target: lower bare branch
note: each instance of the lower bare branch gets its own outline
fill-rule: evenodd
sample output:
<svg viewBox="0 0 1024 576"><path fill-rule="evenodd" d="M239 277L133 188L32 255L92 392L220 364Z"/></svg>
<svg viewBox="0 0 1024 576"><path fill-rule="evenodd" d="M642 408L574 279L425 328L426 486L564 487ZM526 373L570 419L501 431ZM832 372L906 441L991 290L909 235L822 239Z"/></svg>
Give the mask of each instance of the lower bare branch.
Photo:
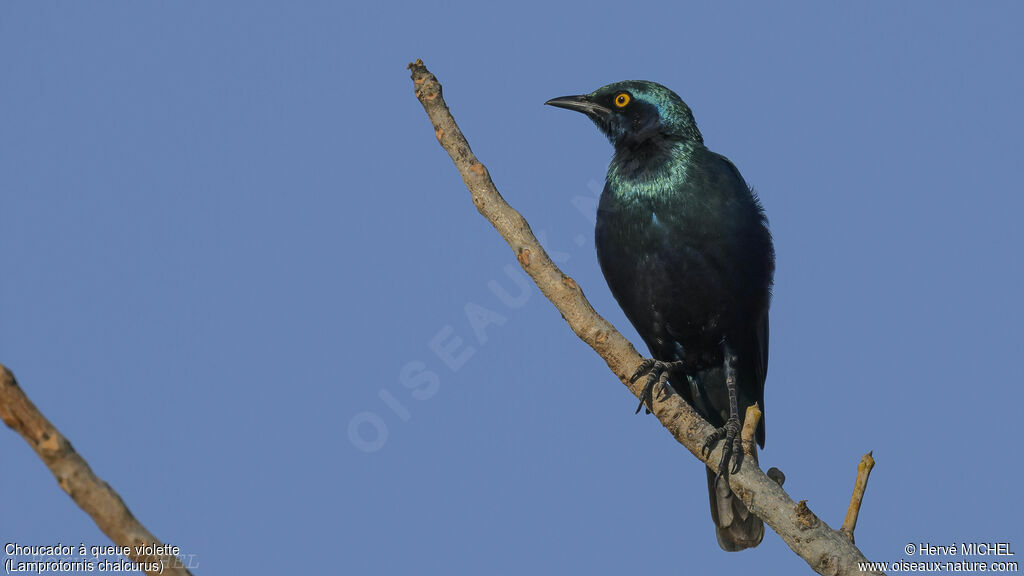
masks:
<svg viewBox="0 0 1024 576"><path fill-rule="evenodd" d="M639 398L644 382L630 383L627 377L635 372L642 359L630 342L594 310L575 281L560 270L550 259L532 232L526 220L503 199L490 178L487 170L475 156L444 101L440 83L421 61L409 65L416 95L432 124L435 136L454 162L479 212L490 222L509 245L521 266L558 310L574 332L601 356L615 375ZM765 475L750 459L745 459L739 472L730 476L730 486L749 508L782 537L784 541L816 571L826 575L878 573L858 571L858 563L867 561L852 542L820 520L802 502L798 505L784 492L779 484ZM654 414L675 439L714 470L721 457L721 445L712 451L706 461L701 456L701 446L714 429L677 395L672 395L654 405Z"/></svg>
<svg viewBox="0 0 1024 576"><path fill-rule="evenodd" d="M95 475L87 463L75 450L70 443L39 411L26 395L8 369L0 364L0 418L8 426L20 434L35 451L57 479L58 484L115 544L129 549L128 557L142 567L147 574L162 574L176 576L191 575L178 557L172 554L134 517L121 498L108 484ZM143 547L152 547L152 553L148 553Z"/></svg>

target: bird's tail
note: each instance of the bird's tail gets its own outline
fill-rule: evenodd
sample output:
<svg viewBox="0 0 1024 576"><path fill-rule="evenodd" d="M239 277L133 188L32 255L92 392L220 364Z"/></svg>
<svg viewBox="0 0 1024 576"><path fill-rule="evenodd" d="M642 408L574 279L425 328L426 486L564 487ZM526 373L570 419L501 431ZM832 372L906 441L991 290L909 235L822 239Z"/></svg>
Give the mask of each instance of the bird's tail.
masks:
<svg viewBox="0 0 1024 576"><path fill-rule="evenodd" d="M723 550L731 552L756 547L762 540L764 533L764 525L762 520L750 512L742 501L729 488L727 482L723 481L716 486L716 473L706 468L711 513L715 526L718 543Z"/></svg>

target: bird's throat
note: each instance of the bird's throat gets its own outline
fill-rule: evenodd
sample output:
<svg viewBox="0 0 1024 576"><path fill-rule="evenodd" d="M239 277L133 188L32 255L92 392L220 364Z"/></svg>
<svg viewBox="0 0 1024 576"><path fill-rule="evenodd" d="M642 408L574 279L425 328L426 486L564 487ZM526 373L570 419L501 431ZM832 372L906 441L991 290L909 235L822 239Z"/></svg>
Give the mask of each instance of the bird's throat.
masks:
<svg viewBox="0 0 1024 576"><path fill-rule="evenodd" d="M631 146L617 146L615 155L609 167L607 178L612 193L621 201L629 201L643 198L662 197L678 189L685 183L691 163L687 161L695 153L692 146L682 142L659 139L651 139Z"/></svg>

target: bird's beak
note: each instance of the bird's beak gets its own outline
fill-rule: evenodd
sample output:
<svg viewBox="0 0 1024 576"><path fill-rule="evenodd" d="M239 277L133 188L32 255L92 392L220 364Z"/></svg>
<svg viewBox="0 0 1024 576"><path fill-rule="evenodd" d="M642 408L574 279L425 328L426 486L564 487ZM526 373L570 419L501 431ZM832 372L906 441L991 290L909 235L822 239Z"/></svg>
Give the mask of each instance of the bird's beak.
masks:
<svg viewBox="0 0 1024 576"><path fill-rule="evenodd" d="M551 99L544 103L548 105L580 112L596 120L606 120L610 114L611 110L592 101L588 95L575 95L573 96L567 96Z"/></svg>

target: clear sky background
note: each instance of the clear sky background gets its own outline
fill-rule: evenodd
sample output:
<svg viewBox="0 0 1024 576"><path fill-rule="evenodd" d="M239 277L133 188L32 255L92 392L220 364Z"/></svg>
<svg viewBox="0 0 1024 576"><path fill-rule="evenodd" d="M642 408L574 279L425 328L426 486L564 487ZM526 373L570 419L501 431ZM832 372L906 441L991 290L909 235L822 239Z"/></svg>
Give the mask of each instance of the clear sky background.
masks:
<svg viewBox="0 0 1024 576"><path fill-rule="evenodd" d="M701 467L652 417L633 416L635 400L533 287L521 292L511 251L475 209L415 98L405 64L421 57L442 82L452 111L507 200L524 215L600 312L640 344L603 282L594 253L591 221L612 148L583 116L542 106L544 100L625 79L655 79L688 101L710 148L730 157L761 196L771 221L778 254L762 465L782 468L789 493L837 528L846 509L859 457L872 449L877 462L857 531L857 543L872 560L899 560L907 542L1009 541L1023 551L1020 425L1024 268L1021 253L1024 12L1019 3L728 3L582 3L574 7L528 2L391 6L335 2L5 2L0 9L0 354L32 399L156 535L198 559L197 574L671 574L810 573L771 530L756 550L727 555L716 545ZM64 493L20 436L0 429L0 542L105 544L107 539ZM461 361L449 366L430 344L459 338ZM478 334L467 319L466 309L489 311L497 322Z"/></svg>

